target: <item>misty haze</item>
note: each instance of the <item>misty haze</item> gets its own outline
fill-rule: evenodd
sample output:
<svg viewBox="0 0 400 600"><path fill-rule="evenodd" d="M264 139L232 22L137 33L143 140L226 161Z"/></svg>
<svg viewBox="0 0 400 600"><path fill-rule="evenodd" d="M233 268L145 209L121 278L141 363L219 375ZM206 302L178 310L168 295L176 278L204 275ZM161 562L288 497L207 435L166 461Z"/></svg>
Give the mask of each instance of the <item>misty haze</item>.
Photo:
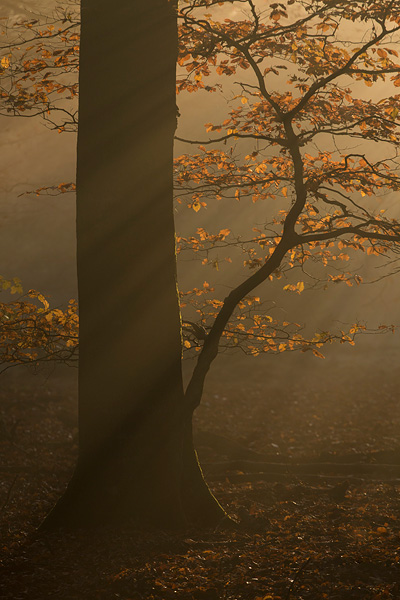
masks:
<svg viewBox="0 0 400 600"><path fill-rule="evenodd" d="M75 95L79 39L78 2L0 0L1 53L0 336L0 518L3 528L0 595L10 600L56 598L230 600L399 599L400 383L399 315L400 287L398 256L400 237L398 142L400 119L400 1L330 3L302 0L280 3L246 0L180 2L176 112L173 94L174 14L167 0L147 0L146 4L83 0L80 96ZM179 298L176 290L172 209L176 231ZM78 299L80 303L80 371L78 383ZM363 45L366 51L350 66L342 67ZM75 122L78 101L81 116L79 141ZM38 91L33 100L19 91ZM295 107L301 96L307 97L300 111Z"/></svg>

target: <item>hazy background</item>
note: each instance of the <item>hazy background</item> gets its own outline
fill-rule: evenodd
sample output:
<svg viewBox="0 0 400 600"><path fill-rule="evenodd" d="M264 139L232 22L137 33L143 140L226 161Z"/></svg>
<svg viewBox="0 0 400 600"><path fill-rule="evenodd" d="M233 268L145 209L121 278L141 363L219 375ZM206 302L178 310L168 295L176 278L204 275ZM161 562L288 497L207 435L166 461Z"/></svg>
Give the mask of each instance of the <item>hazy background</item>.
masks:
<svg viewBox="0 0 400 600"><path fill-rule="evenodd" d="M74 135L61 135L47 129L40 119L0 117L0 273L6 277L20 277L26 289L33 287L51 295L56 304L76 295L75 240L75 200L72 194L53 197L29 195L19 196L25 192L44 186L75 180L75 160L76 140ZM26 14L30 9L50 14L55 3L37 0L29 2L21 2L17 0L0 0L0 16Z"/></svg>
<svg viewBox="0 0 400 600"><path fill-rule="evenodd" d="M53 304L58 305L77 295L75 259L75 199L73 193L52 197L19 194L41 187L75 180L75 161L76 139L74 134L61 134L48 130L40 119L0 117L0 273L7 277L20 277L26 290L33 287L50 296ZM301 295L276 293L284 284L266 285L261 291L266 299L274 301L279 298L281 317L290 320L310 321L312 329L334 327L337 321L349 322L364 318L374 326L380 323L399 323L398 310L400 298L399 277L392 277L375 286L368 285L355 288L339 285L326 292L305 292ZM178 98L181 115L178 134L184 137L208 137L202 125L209 120L217 122L224 113L225 100L222 95L200 92L196 94L183 94ZM215 209L202 210L197 214L190 210L180 209L177 215L177 226L179 231L187 232L201 226L213 232L217 231L232 203L220 202ZM220 278L227 287L242 280L247 272L228 266L218 273L210 268L203 268L197 263L196 269L186 264L180 267L182 289ZM30 10L50 15L55 3L49 0L34 0L28 1L0 0L0 16L27 14ZM234 207L238 224L248 221L260 222L265 214L265 208L245 202ZM397 336L387 336L373 339L379 354L397 344ZM350 348L345 350L345 356L355 356L359 350ZM189 146L179 144L176 152L189 151ZM371 343L367 339L359 344L360 348ZM255 214L249 217L248 208ZM240 234L239 224L235 230Z"/></svg>

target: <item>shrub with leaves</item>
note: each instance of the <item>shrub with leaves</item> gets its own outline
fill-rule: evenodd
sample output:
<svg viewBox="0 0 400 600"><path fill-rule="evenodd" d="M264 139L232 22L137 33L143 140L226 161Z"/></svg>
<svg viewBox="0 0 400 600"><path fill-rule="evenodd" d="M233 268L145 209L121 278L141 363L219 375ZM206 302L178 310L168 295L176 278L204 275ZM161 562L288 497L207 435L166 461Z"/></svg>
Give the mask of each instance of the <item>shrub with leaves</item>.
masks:
<svg viewBox="0 0 400 600"><path fill-rule="evenodd" d="M19 279L8 280L0 276L0 290L15 295L19 295L18 299L6 302L0 302L0 373L13 366L21 364L36 366L49 362L56 362L72 364L77 360L78 336L78 324L77 303L72 299L66 309L51 308L47 299L40 293L34 290L30 290L24 295Z"/></svg>

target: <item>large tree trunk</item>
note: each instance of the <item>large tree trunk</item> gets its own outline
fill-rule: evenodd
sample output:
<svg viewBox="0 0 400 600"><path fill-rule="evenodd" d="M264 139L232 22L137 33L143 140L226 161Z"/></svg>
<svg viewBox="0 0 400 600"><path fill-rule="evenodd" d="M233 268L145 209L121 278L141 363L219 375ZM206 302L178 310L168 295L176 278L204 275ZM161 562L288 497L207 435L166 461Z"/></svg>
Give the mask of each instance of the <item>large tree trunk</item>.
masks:
<svg viewBox="0 0 400 600"><path fill-rule="evenodd" d="M173 138L176 126L175 69L177 46L176 16L170 0L119 0L112 4L105 0L83 0L80 76L80 96L77 187L77 220L80 323L79 423L80 429L80 454L77 469L65 494L44 522L45 527L68 526L131 521L145 525L177 527L184 525L187 519L215 524L224 514L204 483L192 444L191 417L185 410L181 368L181 328L176 279L175 239L172 200L173 195L172 166Z"/></svg>

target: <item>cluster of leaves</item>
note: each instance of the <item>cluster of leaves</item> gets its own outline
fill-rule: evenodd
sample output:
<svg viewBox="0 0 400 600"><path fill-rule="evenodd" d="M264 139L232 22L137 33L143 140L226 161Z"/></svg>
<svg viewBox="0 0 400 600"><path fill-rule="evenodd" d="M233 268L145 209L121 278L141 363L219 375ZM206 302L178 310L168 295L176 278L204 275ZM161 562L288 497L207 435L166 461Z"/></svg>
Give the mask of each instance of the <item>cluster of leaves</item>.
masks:
<svg viewBox="0 0 400 600"><path fill-rule="evenodd" d="M1 46L0 71L1 78L0 93L0 114L8 116L20 116L31 117L41 115L50 127L63 131L76 131L77 123L77 111L76 100L78 92L77 74L79 63L79 18L76 2L65 2L56 8L54 15L43 22L43 17L17 20L11 19L4 23L3 36L7 41Z"/></svg>
<svg viewBox="0 0 400 600"><path fill-rule="evenodd" d="M267 313L267 308L258 296L248 296L239 302L230 320L222 334L219 346L221 352L233 349L239 349L246 354L256 356L266 352L276 354L288 351L299 350L303 352L311 351L316 357L325 358L320 349L325 345L336 341L354 345L357 334L370 332L364 324L359 323L351 324L347 331L342 330L333 334L327 331L320 331L311 336L305 336L302 332L303 327L299 324L286 321L281 321ZM195 316L194 321L184 320L183 325L184 349L199 352L224 302L214 297L208 297L214 295L215 289L208 282L204 282L202 288L197 288L184 292L180 292L182 310L189 309ZM304 290L304 282L300 281L295 285L289 285L285 286L288 290L300 293ZM393 326L381 326L380 332L393 331Z"/></svg>
<svg viewBox="0 0 400 600"><path fill-rule="evenodd" d="M51 308L47 299L40 293L34 290L30 290L24 295L19 279L8 280L0 276L0 289L20 297L16 301L0 302L0 363L2 367L2 372L12 366L20 364L36 366L48 362L59 362L73 364L77 359L78 337L78 323L77 304L74 300L70 301L68 307L63 310L56 308Z"/></svg>

